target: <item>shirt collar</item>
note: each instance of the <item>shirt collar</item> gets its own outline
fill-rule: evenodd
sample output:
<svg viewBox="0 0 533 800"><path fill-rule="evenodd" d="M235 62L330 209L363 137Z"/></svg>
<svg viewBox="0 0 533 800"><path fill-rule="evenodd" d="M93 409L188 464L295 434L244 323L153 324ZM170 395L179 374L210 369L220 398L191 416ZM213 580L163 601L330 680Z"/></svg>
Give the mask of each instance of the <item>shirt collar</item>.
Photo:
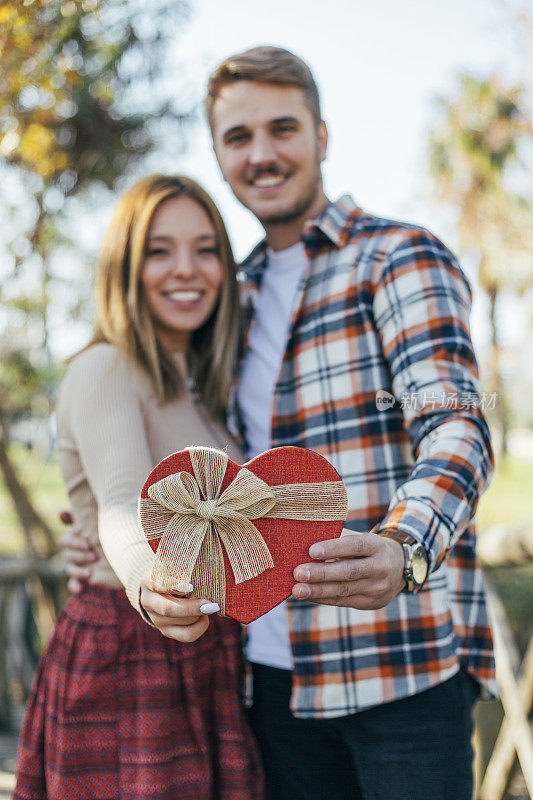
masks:
<svg viewBox="0 0 533 800"><path fill-rule="evenodd" d="M337 201L328 204L324 210L317 218L308 221L304 224L302 239L307 250L312 252L321 248L328 243L338 248L345 247L353 231L354 224L364 213L349 194L341 196ZM250 281L259 286L267 261L267 245L266 240L261 240L242 264L239 278L241 283Z"/></svg>
<svg viewBox="0 0 533 800"><path fill-rule="evenodd" d="M303 239L308 249L314 249L323 242L324 235L336 248L341 248L346 245L352 233L355 221L364 213L349 194L341 196L336 202L330 203L318 217L305 223L303 231ZM317 241L317 233L322 235L322 242Z"/></svg>

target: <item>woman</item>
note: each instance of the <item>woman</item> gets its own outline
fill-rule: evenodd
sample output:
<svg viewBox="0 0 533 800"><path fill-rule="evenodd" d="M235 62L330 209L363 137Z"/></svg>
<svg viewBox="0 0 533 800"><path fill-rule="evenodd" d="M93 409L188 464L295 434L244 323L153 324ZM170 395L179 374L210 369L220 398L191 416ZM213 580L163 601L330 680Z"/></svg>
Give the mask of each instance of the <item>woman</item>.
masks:
<svg viewBox="0 0 533 800"><path fill-rule="evenodd" d="M227 448L231 458L241 457L221 423L230 386L237 333L238 303L234 263L226 230L215 204L195 182L181 177L151 176L140 181L122 197L105 239L97 274L98 323L91 344L72 361L63 384L57 409L61 464L76 522L92 544L103 549L81 594L69 599L41 662L27 708L19 750L15 800L106 798L110 800L255 800L263 797L261 769L240 703L240 629L232 620L210 615L214 606L201 598L186 599L160 595L149 579L154 554L139 532L136 503L143 482L155 464L170 453L194 443ZM184 616L165 627L165 603L177 605Z"/></svg>

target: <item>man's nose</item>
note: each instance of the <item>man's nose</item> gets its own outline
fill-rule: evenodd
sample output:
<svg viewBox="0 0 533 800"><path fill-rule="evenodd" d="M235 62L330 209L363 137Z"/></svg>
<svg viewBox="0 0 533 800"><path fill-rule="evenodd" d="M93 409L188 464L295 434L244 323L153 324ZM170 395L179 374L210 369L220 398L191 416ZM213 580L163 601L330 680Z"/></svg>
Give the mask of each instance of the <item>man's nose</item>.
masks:
<svg viewBox="0 0 533 800"><path fill-rule="evenodd" d="M251 165L258 166L264 164L270 164L277 160L277 153L271 136L264 132L257 132L253 138L249 152L249 161Z"/></svg>

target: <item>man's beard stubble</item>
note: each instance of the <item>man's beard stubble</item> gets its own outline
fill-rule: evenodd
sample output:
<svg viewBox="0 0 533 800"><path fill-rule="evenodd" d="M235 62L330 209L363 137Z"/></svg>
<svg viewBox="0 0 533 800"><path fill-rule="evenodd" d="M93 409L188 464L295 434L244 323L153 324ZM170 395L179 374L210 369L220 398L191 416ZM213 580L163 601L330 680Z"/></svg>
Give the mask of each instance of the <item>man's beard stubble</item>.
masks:
<svg viewBox="0 0 533 800"><path fill-rule="evenodd" d="M273 213L269 215L263 216L256 215L257 219L263 226L274 227L290 224L304 217L313 205L321 189L322 179L319 163L314 176L304 196L296 200L293 205L282 212Z"/></svg>

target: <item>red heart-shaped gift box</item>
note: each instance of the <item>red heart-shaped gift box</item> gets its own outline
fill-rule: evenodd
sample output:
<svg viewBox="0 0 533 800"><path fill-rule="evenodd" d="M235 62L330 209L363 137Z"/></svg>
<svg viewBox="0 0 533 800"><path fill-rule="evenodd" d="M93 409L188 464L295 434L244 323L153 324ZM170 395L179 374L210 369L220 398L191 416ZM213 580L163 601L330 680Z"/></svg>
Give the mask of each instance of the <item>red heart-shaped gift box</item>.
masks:
<svg viewBox="0 0 533 800"><path fill-rule="evenodd" d="M341 496L340 507L335 519L320 520L272 518L264 517L252 519L253 524L261 534L270 552L274 566L241 583L236 582L226 551L223 546L225 581L225 615L243 623L248 623L258 618L289 597L295 582L293 571L296 565L310 561L309 548L314 542L340 537L346 513L346 493L338 473L324 457L310 450L290 446L286 446L266 451L242 466L251 472L271 487L299 484L335 484L337 496ZM166 457L154 468L146 480L141 495L140 508L149 496L148 491L151 486L173 474L186 472L193 475L193 468L189 448ZM242 467L228 459L225 473L220 489L221 494L236 477ZM141 523L152 549L156 552L161 539L148 536L146 515L140 512Z"/></svg>

